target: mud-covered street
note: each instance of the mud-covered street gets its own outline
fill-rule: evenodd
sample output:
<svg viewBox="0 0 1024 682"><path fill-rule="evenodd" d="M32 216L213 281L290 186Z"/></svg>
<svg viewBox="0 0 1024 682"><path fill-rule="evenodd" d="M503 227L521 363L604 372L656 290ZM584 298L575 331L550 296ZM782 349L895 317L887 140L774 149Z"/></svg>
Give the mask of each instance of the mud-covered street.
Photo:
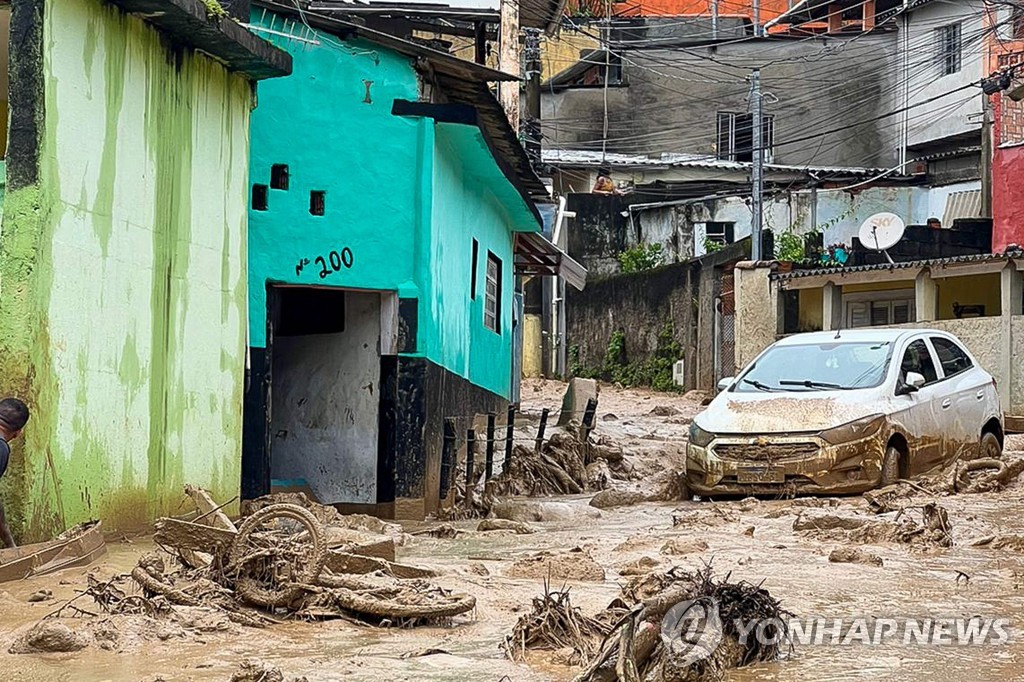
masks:
<svg viewBox="0 0 1024 682"><path fill-rule="evenodd" d="M403 628L377 627L342 618L312 622L294 619L260 629L243 627L204 609L179 609L175 616L109 615L87 597L49 620L66 624L86 644L68 653L13 653L26 630L86 589L89 574L101 580L132 570L141 555L155 549L152 536L108 540L109 554L90 567L4 584L0 590L0 678L13 681L138 682L142 680L232 680L247 659L268 667L248 679L365 680L571 680L581 669L566 665L572 651L529 651L525 661L511 661L501 646L549 579L552 590L568 586L573 606L595 615L619 595L621 587L636 574L677 566L696 571L709 562L717 575L762 586L790 612L800 618L1006 618L1010 624L1009 643L970 646L905 644L793 645L780 659L728 671L729 680L956 679L998 680L1024 677L1024 490L1018 482L999 492L938 496L920 493L900 503L909 507L936 501L947 511L952 544L926 533L901 534L899 512L876 514L864 498L710 501L670 500L673 478L682 468L688 421L701 409L697 398L604 387L601 392L593 440L623 447L626 476L612 478L608 487L638 494L619 497L626 505L597 509L589 504L594 494L519 499L512 515L525 525L520 530L479 531L480 518L405 525L397 550L397 562L437 570L437 585L476 596L476 609L445 624ZM527 383L523 387L524 432L543 407L558 410L563 385ZM1009 437L1006 458L1016 457L1024 443Z"/></svg>

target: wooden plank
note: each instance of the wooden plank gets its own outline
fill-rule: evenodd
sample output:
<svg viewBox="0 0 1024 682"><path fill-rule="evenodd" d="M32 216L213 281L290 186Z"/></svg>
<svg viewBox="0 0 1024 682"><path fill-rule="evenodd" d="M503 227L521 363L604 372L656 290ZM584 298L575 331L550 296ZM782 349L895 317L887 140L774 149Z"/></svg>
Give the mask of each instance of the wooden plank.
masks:
<svg viewBox="0 0 1024 682"><path fill-rule="evenodd" d="M212 551L220 553L226 552L235 538L237 533L225 529L168 518L160 518L155 523L154 539L158 544L181 550L189 550L208 553Z"/></svg>
<svg viewBox="0 0 1024 682"><path fill-rule="evenodd" d="M206 490L189 485L185 485L185 492L194 502L200 514L198 522L231 531L238 532L235 525L213 500L210 494Z"/></svg>

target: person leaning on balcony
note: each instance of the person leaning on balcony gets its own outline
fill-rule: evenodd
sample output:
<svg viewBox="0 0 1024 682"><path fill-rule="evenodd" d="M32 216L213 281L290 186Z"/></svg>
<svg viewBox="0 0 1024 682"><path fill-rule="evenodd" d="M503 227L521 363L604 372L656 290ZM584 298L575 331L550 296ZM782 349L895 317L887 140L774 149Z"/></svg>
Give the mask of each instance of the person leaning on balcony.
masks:
<svg viewBox="0 0 1024 682"><path fill-rule="evenodd" d="M15 398L6 398L0 401L0 478L6 471L11 453L9 442L17 438L21 433L29 418L29 411L24 402ZM0 538L6 547L16 547L15 542L7 524L2 500L0 500Z"/></svg>
<svg viewBox="0 0 1024 682"><path fill-rule="evenodd" d="M592 193L609 194L621 194L611 178L611 173L610 168L603 167L598 170L598 175Z"/></svg>

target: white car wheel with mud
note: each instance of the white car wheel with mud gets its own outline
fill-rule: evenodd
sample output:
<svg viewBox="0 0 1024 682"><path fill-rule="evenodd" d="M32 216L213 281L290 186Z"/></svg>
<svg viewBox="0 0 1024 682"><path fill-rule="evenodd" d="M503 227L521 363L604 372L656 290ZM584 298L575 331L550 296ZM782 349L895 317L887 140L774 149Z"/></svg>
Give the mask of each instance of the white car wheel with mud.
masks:
<svg viewBox="0 0 1024 682"><path fill-rule="evenodd" d="M1002 454L1002 446L997 435L991 432L987 432L982 435L980 443L979 456L983 458L999 459Z"/></svg>
<svg viewBox="0 0 1024 682"><path fill-rule="evenodd" d="M880 485L883 487L893 484L900 479L900 462L901 452L895 447L889 444L883 459Z"/></svg>

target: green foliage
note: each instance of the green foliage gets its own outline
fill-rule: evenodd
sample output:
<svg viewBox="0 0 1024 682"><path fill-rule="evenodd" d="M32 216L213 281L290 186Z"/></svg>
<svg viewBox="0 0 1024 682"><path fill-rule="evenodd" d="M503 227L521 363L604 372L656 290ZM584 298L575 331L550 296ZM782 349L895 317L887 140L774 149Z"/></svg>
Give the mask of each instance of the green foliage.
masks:
<svg viewBox="0 0 1024 682"><path fill-rule="evenodd" d="M202 0L203 3L206 9L207 17L211 19L221 19L228 16L227 12L220 3L219 0Z"/></svg>
<svg viewBox="0 0 1024 682"><path fill-rule="evenodd" d="M777 260L794 262L803 260L805 255L804 252L804 241L801 236L792 231L788 231L778 235L775 244L775 257Z"/></svg>
<svg viewBox="0 0 1024 682"><path fill-rule="evenodd" d="M661 244L639 244L620 253L618 259L624 274L630 274L653 269L661 264L664 256Z"/></svg>
<svg viewBox="0 0 1024 682"><path fill-rule="evenodd" d="M724 248L724 245L718 241L705 236L703 240L703 247L706 254L709 254L717 252Z"/></svg>
<svg viewBox="0 0 1024 682"><path fill-rule="evenodd" d="M630 387L639 386L649 387L661 391L676 391L680 389L673 381L673 366L682 356L682 346L674 339L672 322L666 321L658 335L656 351L653 357L644 361L627 362L625 332L621 330L614 331L609 340L602 366L598 369L587 369L580 363L578 346L569 347L569 371L574 376L586 378L596 378Z"/></svg>

